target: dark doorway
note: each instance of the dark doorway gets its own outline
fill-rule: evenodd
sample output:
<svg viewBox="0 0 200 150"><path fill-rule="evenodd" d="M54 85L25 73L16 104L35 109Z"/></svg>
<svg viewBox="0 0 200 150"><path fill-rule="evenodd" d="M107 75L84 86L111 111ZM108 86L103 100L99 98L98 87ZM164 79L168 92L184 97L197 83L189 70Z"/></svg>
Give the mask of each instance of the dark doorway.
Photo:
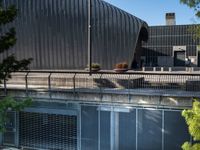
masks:
<svg viewBox="0 0 200 150"><path fill-rule="evenodd" d="M199 68L200 66L200 51L198 51L197 54L198 66Z"/></svg>
<svg viewBox="0 0 200 150"><path fill-rule="evenodd" d="M176 67L181 66L185 66L185 51L174 51L174 66L178 66Z"/></svg>

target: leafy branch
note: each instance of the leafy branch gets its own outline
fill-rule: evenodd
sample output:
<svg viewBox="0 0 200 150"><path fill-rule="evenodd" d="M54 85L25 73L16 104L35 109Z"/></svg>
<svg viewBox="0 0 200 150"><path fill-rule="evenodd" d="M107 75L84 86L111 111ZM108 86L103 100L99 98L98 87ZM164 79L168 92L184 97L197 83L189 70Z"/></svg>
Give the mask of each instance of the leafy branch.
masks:
<svg viewBox="0 0 200 150"><path fill-rule="evenodd" d="M192 109L186 110L185 109L182 113L182 115L185 119L188 126L189 132L193 138L194 143L186 142L182 145L182 149L185 150L200 150L200 101L196 99L193 103L193 105Z"/></svg>
<svg viewBox="0 0 200 150"><path fill-rule="evenodd" d="M9 96L6 97L1 100L0 101L0 132L2 132L6 131L6 129L5 125L8 118L8 115L7 115L9 111L19 111L25 108L26 107L27 107L31 106L32 102L31 98L26 98L28 99L22 100L16 101L16 100Z"/></svg>
<svg viewBox="0 0 200 150"><path fill-rule="evenodd" d="M0 53L3 53L7 51L15 45L17 41L15 28L14 27L8 28L7 24L12 25L9 23L12 23L15 19L17 15L17 10L15 6L13 5L7 6L3 6L2 0L0 0ZM16 100L13 98L9 96L0 99L0 132L2 132L6 131L6 127L5 125L8 118L8 113L10 110L13 111L20 111L26 107L30 106L32 102L33 101L29 98L28 98L24 100ZM6 57L2 60L0 62L0 83L4 80L9 80L7 79L11 78L11 73L17 71L22 70L26 70L28 69L28 65L30 64L32 59L30 57L29 59L17 60L13 53L12 55Z"/></svg>

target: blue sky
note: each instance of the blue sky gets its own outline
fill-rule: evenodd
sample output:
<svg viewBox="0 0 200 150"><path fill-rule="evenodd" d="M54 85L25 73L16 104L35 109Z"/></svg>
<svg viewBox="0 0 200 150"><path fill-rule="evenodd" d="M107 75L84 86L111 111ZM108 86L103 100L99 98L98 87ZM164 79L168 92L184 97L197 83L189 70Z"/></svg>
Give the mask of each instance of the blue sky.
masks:
<svg viewBox="0 0 200 150"><path fill-rule="evenodd" d="M194 14L195 14L193 10L189 8L185 5L179 3L179 0L104 0L130 13L144 20L150 25L165 25L165 13L168 12L175 12L176 14L176 24L188 24L199 23L200 21L196 19Z"/></svg>

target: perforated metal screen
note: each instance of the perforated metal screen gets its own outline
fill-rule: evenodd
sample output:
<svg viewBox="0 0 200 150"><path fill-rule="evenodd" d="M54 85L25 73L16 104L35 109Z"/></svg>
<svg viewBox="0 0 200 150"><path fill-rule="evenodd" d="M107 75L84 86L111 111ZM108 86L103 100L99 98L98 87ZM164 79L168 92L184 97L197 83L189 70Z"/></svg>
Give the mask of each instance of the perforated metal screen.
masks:
<svg viewBox="0 0 200 150"><path fill-rule="evenodd" d="M77 150L77 116L61 115L42 113L25 112L21 112L19 117L20 121L20 139L20 145L26 147L30 147L39 149L58 150Z"/></svg>

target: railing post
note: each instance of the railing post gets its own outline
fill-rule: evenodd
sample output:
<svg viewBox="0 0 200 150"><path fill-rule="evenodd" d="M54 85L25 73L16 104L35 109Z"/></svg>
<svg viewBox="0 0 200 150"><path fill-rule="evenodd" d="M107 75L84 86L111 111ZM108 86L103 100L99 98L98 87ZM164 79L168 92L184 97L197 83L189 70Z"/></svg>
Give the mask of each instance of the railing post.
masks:
<svg viewBox="0 0 200 150"><path fill-rule="evenodd" d="M194 67L189 68L191 69L190 72L194 72Z"/></svg>
<svg viewBox="0 0 200 150"><path fill-rule="evenodd" d="M7 93L7 86L6 79L4 79L4 94L6 97Z"/></svg>
<svg viewBox="0 0 200 150"><path fill-rule="evenodd" d="M159 83L157 88L156 86L155 89L162 89L162 85L161 76L160 74L158 78L159 79Z"/></svg>
<svg viewBox="0 0 200 150"><path fill-rule="evenodd" d="M156 67L153 67L153 71L155 72L156 71Z"/></svg>
<svg viewBox="0 0 200 150"><path fill-rule="evenodd" d="M162 68L161 66L161 72L165 71L164 70L163 66Z"/></svg>
<svg viewBox="0 0 200 150"><path fill-rule="evenodd" d="M52 73L50 73L48 77L48 87L49 97L51 98L52 97L51 90L51 77Z"/></svg>
<svg viewBox="0 0 200 150"><path fill-rule="evenodd" d="M102 88L100 83L100 98L102 102L103 97ZM101 84L102 76L104 74L101 73L100 77L99 80L100 78L100 82Z"/></svg>
<svg viewBox="0 0 200 150"><path fill-rule="evenodd" d="M92 37L91 30L92 32L91 23L91 14L92 16L91 12L92 14L92 9L91 0L87 0L88 4L88 42L87 40L88 44L87 42L88 46L87 44L88 52L88 60L89 74L91 77L92 73L91 66L92 68L91 64L92 66L92 50L91 52L92 44L92 39L91 35Z"/></svg>
<svg viewBox="0 0 200 150"><path fill-rule="evenodd" d="M162 135L162 150L164 150L165 138L165 112L166 111L162 110L162 131L161 129Z"/></svg>
<svg viewBox="0 0 200 150"><path fill-rule="evenodd" d="M129 73L128 80L128 98L129 104L131 100L130 93L130 75Z"/></svg>
<svg viewBox="0 0 200 150"><path fill-rule="evenodd" d="M76 74L75 72L73 79L73 94L75 99L75 95L76 93L75 94L76 90L75 92L76 87L76 83L75 78L76 78Z"/></svg>
<svg viewBox="0 0 200 150"><path fill-rule="evenodd" d="M27 74L25 76L25 84L26 92L26 96L28 96L28 79L27 78L29 74L29 72L27 72Z"/></svg>

